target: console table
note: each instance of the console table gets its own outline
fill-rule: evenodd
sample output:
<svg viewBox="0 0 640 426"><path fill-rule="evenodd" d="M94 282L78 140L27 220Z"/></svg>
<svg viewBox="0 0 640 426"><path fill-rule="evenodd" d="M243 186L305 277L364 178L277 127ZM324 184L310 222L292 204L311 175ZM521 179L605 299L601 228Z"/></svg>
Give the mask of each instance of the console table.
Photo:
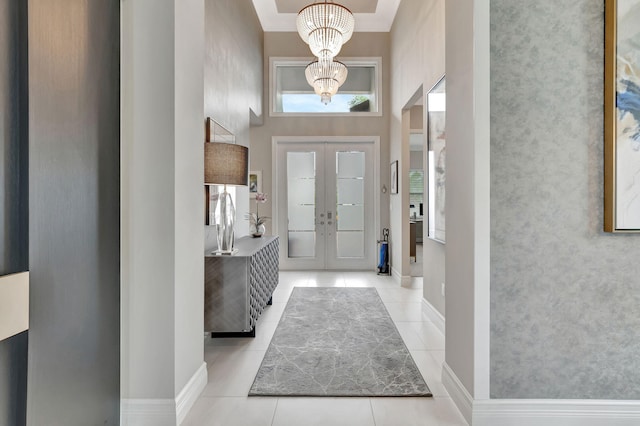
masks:
<svg viewBox="0 0 640 426"><path fill-rule="evenodd" d="M256 323L266 305L270 304L272 294L278 283L279 272L278 249L278 236L266 236L261 238L243 237L236 240L234 246L239 251L233 255L213 255L210 250L205 252L205 297L204 330L211 333L213 337L255 336Z"/></svg>

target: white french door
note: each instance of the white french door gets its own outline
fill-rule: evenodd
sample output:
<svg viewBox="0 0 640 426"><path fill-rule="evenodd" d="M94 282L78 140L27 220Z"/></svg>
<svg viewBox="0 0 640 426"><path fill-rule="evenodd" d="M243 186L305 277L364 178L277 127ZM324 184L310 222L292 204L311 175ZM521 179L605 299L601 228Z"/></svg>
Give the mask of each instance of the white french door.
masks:
<svg viewBox="0 0 640 426"><path fill-rule="evenodd" d="M302 143L282 142L277 144L276 162L277 178L277 227L280 240L280 266L284 269L373 269L375 265L375 211L378 207L374 200L374 143L356 143L324 142Z"/></svg>

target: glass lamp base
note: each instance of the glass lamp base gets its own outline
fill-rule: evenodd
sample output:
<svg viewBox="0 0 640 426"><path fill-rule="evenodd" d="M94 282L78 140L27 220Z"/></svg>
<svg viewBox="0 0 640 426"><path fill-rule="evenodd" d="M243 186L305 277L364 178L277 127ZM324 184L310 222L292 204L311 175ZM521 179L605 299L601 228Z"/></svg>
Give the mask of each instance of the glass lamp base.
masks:
<svg viewBox="0 0 640 426"><path fill-rule="evenodd" d="M214 211L214 223L217 232L218 252L223 253L232 253L233 251L234 236L235 210L230 194L226 190L226 184L224 190L219 196Z"/></svg>

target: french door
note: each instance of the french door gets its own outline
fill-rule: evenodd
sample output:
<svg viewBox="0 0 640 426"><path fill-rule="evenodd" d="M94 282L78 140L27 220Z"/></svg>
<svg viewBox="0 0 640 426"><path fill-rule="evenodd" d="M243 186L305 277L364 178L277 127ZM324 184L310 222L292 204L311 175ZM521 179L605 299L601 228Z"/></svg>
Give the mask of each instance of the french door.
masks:
<svg viewBox="0 0 640 426"><path fill-rule="evenodd" d="M375 211L378 207L374 201L374 143L342 143L324 142L302 143L281 142L277 144L276 162L277 178L277 227L280 240L280 266L284 269L373 269L375 265Z"/></svg>

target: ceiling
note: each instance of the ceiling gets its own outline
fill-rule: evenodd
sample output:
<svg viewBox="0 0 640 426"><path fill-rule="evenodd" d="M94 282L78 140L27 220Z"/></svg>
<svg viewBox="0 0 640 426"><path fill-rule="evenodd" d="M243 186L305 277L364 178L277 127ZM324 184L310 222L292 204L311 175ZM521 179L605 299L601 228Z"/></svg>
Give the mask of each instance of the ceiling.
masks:
<svg viewBox="0 0 640 426"><path fill-rule="evenodd" d="M389 32L401 0L337 0L333 2L343 5L354 13L356 32ZM279 31L296 31L296 16L301 9L315 1L312 0L252 0L264 32Z"/></svg>

